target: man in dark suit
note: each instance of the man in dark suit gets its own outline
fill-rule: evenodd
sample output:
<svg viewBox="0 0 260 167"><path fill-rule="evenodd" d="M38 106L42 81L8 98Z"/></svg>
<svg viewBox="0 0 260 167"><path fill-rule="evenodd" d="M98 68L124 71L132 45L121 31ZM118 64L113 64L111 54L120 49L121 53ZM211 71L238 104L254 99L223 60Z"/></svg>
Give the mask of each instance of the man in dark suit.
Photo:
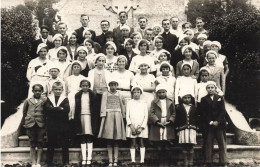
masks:
<svg viewBox="0 0 260 167"><path fill-rule="evenodd" d="M148 19L146 17L142 16L138 18L138 21L139 27L135 29L135 32L140 32L142 36L142 38L144 38L146 34L146 28L148 21Z"/></svg>
<svg viewBox="0 0 260 167"><path fill-rule="evenodd" d="M36 58L37 57L39 56L36 54L37 48L39 44L44 43L48 46L48 49L50 49L54 47L53 43L52 42L48 40L49 32L49 27L45 25L44 25L40 27L41 31L41 38L37 40L33 41L32 45L31 54L30 54L32 59Z"/></svg>
<svg viewBox="0 0 260 167"><path fill-rule="evenodd" d="M60 22L58 25L58 33L62 35L63 36L62 45L63 46L67 46L68 42L69 38L68 40L68 35L66 34L68 27L67 29L67 24L63 22Z"/></svg>
<svg viewBox="0 0 260 167"><path fill-rule="evenodd" d="M86 14L82 14L80 20L80 21L82 25L83 26L75 30L76 34L77 32L77 42L78 44L82 44L84 41L83 32L85 29L89 29L88 26L89 21L90 21L88 16ZM92 38L95 39L96 35L95 31L91 30L90 30L92 34Z"/></svg>
<svg viewBox="0 0 260 167"><path fill-rule="evenodd" d="M115 41L120 40L122 38L122 34L120 28L121 27L126 24L126 20L128 19L128 15L126 11L122 11L118 13L120 14L119 15L120 25L113 29L113 33ZM130 31L130 36L134 31L134 30L131 26Z"/></svg>
<svg viewBox="0 0 260 167"><path fill-rule="evenodd" d="M211 166L213 161L212 159L212 155L214 140L214 138L216 138L218 142L219 152L219 164L223 166L226 166L227 162L227 158L226 137L226 133L225 129L226 123L225 118L226 112L225 105L223 97L220 96L216 94L216 87L217 89L216 83L212 81L208 81L207 84L206 89L208 93L208 95L202 98L201 101L200 108L202 115L204 119L205 127L206 141L204 141L205 143L205 154L204 152L205 158L205 162L207 166Z"/></svg>
<svg viewBox="0 0 260 167"><path fill-rule="evenodd" d="M95 38L95 41L99 43L102 47L103 48L106 42L106 40L105 33L108 32L110 26L110 22L106 20L102 20L101 23L102 34L101 34Z"/></svg>
<svg viewBox="0 0 260 167"><path fill-rule="evenodd" d="M160 35L164 38L165 42L163 46L163 48L171 53L172 56L174 51L178 43L178 39L176 35L170 33L170 21L169 19L165 19L163 20L162 21L162 26L164 30L164 32Z"/></svg>

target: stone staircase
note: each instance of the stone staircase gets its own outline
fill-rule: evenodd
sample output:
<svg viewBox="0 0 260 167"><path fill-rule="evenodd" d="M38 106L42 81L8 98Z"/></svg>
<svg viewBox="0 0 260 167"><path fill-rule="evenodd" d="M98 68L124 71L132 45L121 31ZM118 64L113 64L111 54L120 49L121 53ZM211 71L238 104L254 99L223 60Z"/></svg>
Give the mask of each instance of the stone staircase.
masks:
<svg viewBox="0 0 260 167"><path fill-rule="evenodd" d="M239 160L243 159L251 162L250 164L255 163L254 160L260 160L260 146L253 146L239 145L235 144L235 135L231 133L227 133L227 146L228 158L231 163L237 162L237 163L241 162ZM18 147L10 148L1 148L1 164L11 164L19 162L30 162L30 150L29 139L27 135L23 135L18 137ZM181 147L177 145L168 150L169 160L174 164L180 165L182 156L181 151ZM93 160L99 162L97 163L103 164L108 161L108 157L106 148L94 148L93 156ZM194 159L197 164L201 162L202 158L202 135L198 133L197 140L198 143L195 147L195 155ZM151 147L147 147L146 158L145 158L147 162L158 161L158 149L153 147L149 146ZM77 148L69 148L70 156L70 163L77 163L81 161L81 152L79 147ZM130 162L130 157L129 148L121 146L119 156L119 161L125 163ZM59 163L61 162L61 149L56 149L55 151L54 162ZM214 151L214 159L217 163L218 159L218 153L217 155L218 148L215 140ZM47 149L45 145L44 149L43 164L46 159L46 151ZM138 161L139 154L137 154L137 163Z"/></svg>
<svg viewBox="0 0 260 167"><path fill-rule="evenodd" d="M259 145L260 137L259 132L253 132L247 124L248 127L244 126L247 123L243 118L239 112L235 113L233 106L226 106L233 128L232 133L227 133L227 154L230 164L235 164L231 166L260 166L260 143ZM19 162L30 162L30 150L28 136L24 135L20 124L22 116L22 111L23 103L17 109L17 113L16 113L6 120L1 130L1 165L8 164L13 164ZM108 160L107 150L106 150L104 141L101 140L94 143L93 160L97 162L103 166ZM167 155L166 159L172 164L176 166L182 166L182 155L180 146L176 145L169 150L166 155ZM149 145L147 141L146 150L146 155L145 160L149 165L147 166L159 166L155 165L159 160L158 149ZM120 145L119 160L122 164L126 164L130 162L129 142L126 142ZM197 139L197 144L195 147L195 155L194 160L197 165L201 167L202 157L202 142L203 142L201 134L198 134ZM79 147L69 149L70 155L70 163L77 163L81 161L81 152ZM61 149L55 149L54 163L61 163ZM215 141L213 161L218 162L218 153L217 155L218 148ZM44 152L42 162L42 166L46 159L46 144L44 147ZM138 163L140 155L137 151L136 160ZM101 149L100 145L104 146ZM94 146L98 144L100 146Z"/></svg>

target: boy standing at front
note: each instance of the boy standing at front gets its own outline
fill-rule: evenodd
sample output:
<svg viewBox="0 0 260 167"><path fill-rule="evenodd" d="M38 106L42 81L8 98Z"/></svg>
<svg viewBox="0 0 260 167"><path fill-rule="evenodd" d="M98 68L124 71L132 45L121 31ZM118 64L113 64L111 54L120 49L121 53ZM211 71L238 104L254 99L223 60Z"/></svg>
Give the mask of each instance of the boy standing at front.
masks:
<svg viewBox="0 0 260 167"><path fill-rule="evenodd" d="M214 138L216 138L218 142L219 152L219 164L225 166L226 166L227 162L226 140L226 134L225 127L226 123L225 119L226 111L223 97L220 96L216 94L216 90L217 88L216 83L212 81L208 81L207 84L206 89L208 93L208 95L202 98L200 108L203 116L205 120L206 127L205 128L206 137L205 146L205 162L207 166L212 166L212 150L214 142Z"/></svg>
<svg viewBox="0 0 260 167"><path fill-rule="evenodd" d="M62 158L63 166L68 165L69 165L68 137L69 127L69 123L68 114L70 110L69 102L66 96L62 92L64 91L63 84L60 82L55 82L52 87L52 90L53 94L49 95L49 96L46 102L45 106L47 121L47 136L48 140L47 157L47 163L48 167L52 166L53 157L54 153L54 148L57 147L62 147Z"/></svg>

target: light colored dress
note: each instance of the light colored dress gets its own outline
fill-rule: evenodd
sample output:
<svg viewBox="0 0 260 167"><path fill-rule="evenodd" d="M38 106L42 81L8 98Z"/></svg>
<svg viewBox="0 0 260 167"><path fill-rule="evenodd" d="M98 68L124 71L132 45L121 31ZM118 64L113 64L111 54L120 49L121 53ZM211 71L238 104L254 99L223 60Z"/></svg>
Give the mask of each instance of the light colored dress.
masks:
<svg viewBox="0 0 260 167"><path fill-rule="evenodd" d="M68 98L70 106L70 110L69 117L74 118L75 110L75 95L80 89L80 82L84 79L86 78L82 75L74 76L76 75L72 75L68 77L67 76L65 84L66 86L66 93L68 96Z"/></svg>
<svg viewBox="0 0 260 167"><path fill-rule="evenodd" d="M108 91L107 93L103 94L103 96L108 96L106 97L102 97L102 103L105 103L105 115L107 116L103 117L102 118L98 138L101 138L115 140L124 140L126 139L125 130L125 124L124 126L122 111L120 103L120 97L119 92L117 92L114 94L113 94Z"/></svg>
<svg viewBox="0 0 260 167"><path fill-rule="evenodd" d="M82 134L84 134L93 135L92 131L91 120L90 103L89 94L88 92L84 92L82 93L81 102L81 120Z"/></svg>
<svg viewBox="0 0 260 167"><path fill-rule="evenodd" d="M160 76L156 78L156 80L158 83L159 84L163 84L167 85L167 97L172 100L174 100L174 93L175 89L174 91L176 81L175 77L171 76Z"/></svg>
<svg viewBox="0 0 260 167"><path fill-rule="evenodd" d="M179 133L178 131L179 135L179 143L182 144L186 144L188 143L193 144L197 144L196 139L196 130L192 129L183 129L185 130L181 130ZM189 113L191 106L189 105L183 104L184 107L187 114L187 117L189 117Z"/></svg>
<svg viewBox="0 0 260 167"><path fill-rule="evenodd" d="M138 69L140 64L145 63L147 63L149 67L148 71L149 72L147 73L156 71L156 67L154 61L154 60L150 55L140 56L142 55L138 55L134 56L132 60L130 65L129 70L136 73L140 73L140 70Z"/></svg>
<svg viewBox="0 0 260 167"><path fill-rule="evenodd" d="M60 62L59 60L55 60L54 62L53 60L53 64L54 64L58 67L60 71L59 73L59 77L65 81L66 79L70 74L71 66L71 62L67 60L64 62Z"/></svg>
<svg viewBox="0 0 260 167"><path fill-rule="evenodd" d="M132 86L133 86L137 85L142 87L143 89L148 88L149 88L154 85L155 85L155 77L153 75L149 74L144 75L138 74L137 73L134 77L134 78L132 82ZM145 100L147 104L148 111L150 111L151 102L155 99L153 98L155 98L154 93L148 92L143 92L143 93L140 98L142 99L140 100Z"/></svg>
<svg viewBox="0 0 260 167"><path fill-rule="evenodd" d="M179 96L186 95L188 93L192 95L194 97L196 97L197 93L197 80L192 78L193 77L179 76L176 81L175 92L175 104L179 104Z"/></svg>
<svg viewBox="0 0 260 167"><path fill-rule="evenodd" d="M120 89L120 93L125 99L127 104L127 101L131 100L131 95L130 88L132 81L134 77L134 75L131 71L127 70L126 69L123 73L118 71L115 71L111 74L112 78L116 79L119 85L118 86L119 91Z"/></svg>
<svg viewBox="0 0 260 167"><path fill-rule="evenodd" d="M131 138L138 138L136 137L144 138L148 138L148 125L147 127L148 119L148 110L146 102L143 100L138 100L130 99L132 100L128 101L126 111L126 119L127 123L126 130L126 137ZM132 135L130 126L128 125L132 124L133 125L135 129L139 127L140 127L144 128L139 135Z"/></svg>

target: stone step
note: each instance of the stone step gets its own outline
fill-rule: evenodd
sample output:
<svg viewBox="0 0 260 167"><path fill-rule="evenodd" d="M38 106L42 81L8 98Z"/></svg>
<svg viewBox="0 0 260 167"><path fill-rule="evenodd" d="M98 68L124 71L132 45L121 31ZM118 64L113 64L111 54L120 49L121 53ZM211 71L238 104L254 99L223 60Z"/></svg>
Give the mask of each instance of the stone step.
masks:
<svg viewBox="0 0 260 167"><path fill-rule="evenodd" d="M23 136L19 136L18 138L19 142L19 147L29 147L30 145L28 136L24 135ZM227 133L227 144L235 144L234 141L235 141L234 137L235 139L235 135L231 133ZM203 135L199 133L197 137L197 145L202 145L203 141L202 136ZM217 143L216 139L215 141L214 141L216 145ZM45 137L45 142L46 140L46 135ZM46 147L46 142L45 145Z"/></svg>
<svg viewBox="0 0 260 167"><path fill-rule="evenodd" d="M240 159L248 159L260 161L260 146L233 145L227 145L227 155L230 162L239 160ZM1 164L9 164L16 163L20 161L25 162L30 162L30 147L18 147L14 148L5 148L1 149ZM168 156L167 159L173 164L181 164L181 159L183 158L181 153L181 149L180 145L175 147L172 147L170 151L167 151L166 155ZM100 164L104 164L108 161L108 157L106 148L94 148L93 153L93 160L96 161ZM147 148L146 150L145 161L152 164L158 162L159 160L158 150L155 148ZM70 163L77 163L81 161L81 152L80 148L69 148L70 156ZM122 163L126 163L130 162L130 155L129 148L119 148L119 159ZM201 146L194 146L195 153L194 160L197 164L201 162L202 156L202 150ZM61 163L61 149L55 149L54 160L55 163ZM218 155L216 151L218 151L217 145L214 145L214 161L218 162ZM44 164L46 157L46 148L44 148L43 158L41 163ZM136 157L137 162L139 162L140 158L139 152L138 154L137 152Z"/></svg>

